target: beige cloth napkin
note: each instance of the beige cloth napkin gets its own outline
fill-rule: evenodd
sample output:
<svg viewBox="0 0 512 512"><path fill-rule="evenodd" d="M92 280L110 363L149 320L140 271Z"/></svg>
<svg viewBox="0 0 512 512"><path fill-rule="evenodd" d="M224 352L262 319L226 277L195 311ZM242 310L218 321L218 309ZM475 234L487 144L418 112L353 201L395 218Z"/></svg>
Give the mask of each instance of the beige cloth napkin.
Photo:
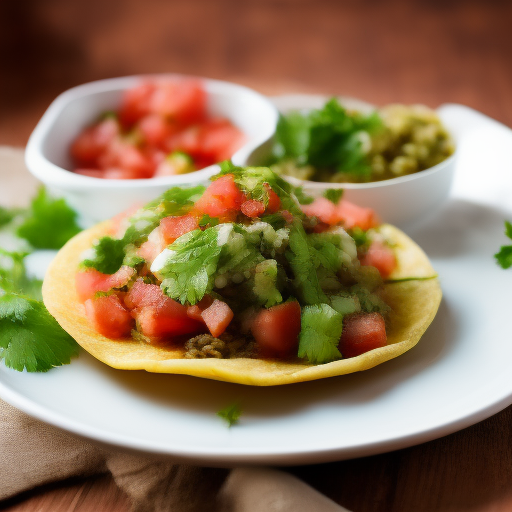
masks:
<svg viewBox="0 0 512 512"><path fill-rule="evenodd" d="M135 512L342 512L346 510L290 474L273 469L263 468L240 468L229 470L182 465L102 447L32 418L0 400L0 500L13 496L23 491L44 484L76 476L87 476L110 471L116 483L130 498Z"/></svg>
<svg viewBox="0 0 512 512"><path fill-rule="evenodd" d="M32 418L0 400L0 500L46 483L54 482L75 476L87 476L110 471L118 486L129 496L135 512L342 512L346 510L295 477L285 472L266 468L241 468L230 470L187 466L101 447ZM7 206L24 205L33 194L37 183L25 169L22 149L0 147L0 205Z"/></svg>

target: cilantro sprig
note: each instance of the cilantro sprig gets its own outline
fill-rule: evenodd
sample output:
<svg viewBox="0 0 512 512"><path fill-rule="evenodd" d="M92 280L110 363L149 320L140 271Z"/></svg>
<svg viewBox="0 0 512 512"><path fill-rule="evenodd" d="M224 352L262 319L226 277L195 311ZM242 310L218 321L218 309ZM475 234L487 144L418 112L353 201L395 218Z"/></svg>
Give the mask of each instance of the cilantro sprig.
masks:
<svg viewBox="0 0 512 512"><path fill-rule="evenodd" d="M78 355L78 346L71 336L66 333L49 313L42 302L41 281L28 275L24 260L30 252L8 251L0 247L0 358L7 367L20 371L45 372L54 367L69 363L72 357ZM80 230L76 222L76 213L61 199L54 200L48 196L45 189L41 188L28 209L7 209L0 206L0 226L11 234L27 240L32 248L47 248L58 249L72 236Z"/></svg>
<svg viewBox="0 0 512 512"><path fill-rule="evenodd" d="M59 249L71 238L81 230L77 222L77 213L69 207L64 199L53 199L47 193L45 188L41 186L37 195L33 200L22 223L18 228L16 232L19 237L23 238L29 242L33 248L40 249Z"/></svg>
<svg viewBox="0 0 512 512"><path fill-rule="evenodd" d="M512 245L503 245L500 249L494 256L497 262L503 269L509 269L512 265ZM512 223L508 221L505 221L505 234L508 238L512 240Z"/></svg>
<svg viewBox="0 0 512 512"><path fill-rule="evenodd" d="M349 173L362 181L367 180L371 173L371 168L362 147L360 132L375 133L383 124L376 112L367 116L359 113L349 113L334 97L326 103L322 109L315 109L308 113L294 112L281 116L276 131L273 149L273 163L288 159L293 160L299 166L309 165L319 169L328 169L332 173L338 172Z"/></svg>
<svg viewBox="0 0 512 512"><path fill-rule="evenodd" d="M238 403L233 403L218 411L216 415L221 418L227 423L228 427L235 425L239 422L240 417L242 413L241 405Z"/></svg>
<svg viewBox="0 0 512 512"><path fill-rule="evenodd" d="M69 363L72 357L78 355L78 346L72 337L63 330L56 321L48 312L42 303L27 297L10 293L0 296L0 357L7 367L20 371L26 370L30 372L45 372L56 366Z"/></svg>

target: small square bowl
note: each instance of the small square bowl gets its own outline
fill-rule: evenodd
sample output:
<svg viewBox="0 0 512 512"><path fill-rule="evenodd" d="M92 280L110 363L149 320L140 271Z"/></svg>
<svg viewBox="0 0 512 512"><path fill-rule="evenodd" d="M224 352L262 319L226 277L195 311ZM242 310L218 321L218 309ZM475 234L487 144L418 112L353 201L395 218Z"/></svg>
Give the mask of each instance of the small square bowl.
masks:
<svg viewBox="0 0 512 512"><path fill-rule="evenodd" d="M124 91L147 79L190 78L174 74L135 76L96 81L70 89L56 98L47 110L30 136L25 153L26 164L30 172L47 186L52 193L65 199L79 214L81 223L86 226L111 217L138 203L142 204L156 197L172 186L204 183L220 169L215 164L188 174L158 177L147 179L123 180L104 179L85 176L72 172L70 148L72 142L82 130L93 123L104 112L118 108ZM264 96L248 88L232 83L199 77L207 93L207 110L210 115L226 117L246 135L246 142L233 156L233 161L242 161L258 147L270 138L275 131L278 115L276 107Z"/></svg>
<svg viewBox="0 0 512 512"><path fill-rule="evenodd" d="M385 180L365 183L335 183L308 181L286 176L285 179L296 186L302 186L307 193L315 197L321 196L327 189L344 189L344 198L361 206L370 207L376 212L381 220L407 230L420 224L431 216L448 198L455 172L459 144L464 128L458 125L459 111L465 107L454 105L443 105L436 110L441 120L455 142L455 151L450 157L431 168L404 176ZM278 110L284 114L294 111L305 111L322 108L329 97L318 95L291 94L271 98ZM254 165L267 159L272 143L270 139L237 165ZM357 99L346 97L339 97L340 103L350 110L368 113L376 109L373 105Z"/></svg>

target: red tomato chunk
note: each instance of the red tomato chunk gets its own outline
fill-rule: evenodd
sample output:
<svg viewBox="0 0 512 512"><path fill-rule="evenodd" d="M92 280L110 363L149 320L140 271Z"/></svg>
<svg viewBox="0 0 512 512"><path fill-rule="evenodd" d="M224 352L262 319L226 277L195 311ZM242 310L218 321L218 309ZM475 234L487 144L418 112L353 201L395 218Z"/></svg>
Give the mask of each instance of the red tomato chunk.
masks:
<svg viewBox="0 0 512 512"><path fill-rule="evenodd" d="M390 276L390 275L395 269L397 265L395 254L391 248L378 241L374 241L360 260L361 265L376 267L381 275L384 279Z"/></svg>
<svg viewBox="0 0 512 512"><path fill-rule="evenodd" d="M355 357L371 350L385 346L387 341L385 322L381 314L377 313L364 313L362 314L350 315L344 318L342 334L340 340L339 349L344 358L348 358Z"/></svg>
<svg viewBox="0 0 512 512"><path fill-rule="evenodd" d="M233 312L225 302L215 299L212 304L203 311L202 310L201 316L212 336L217 337L221 335L226 329L234 316Z"/></svg>
<svg viewBox="0 0 512 512"><path fill-rule="evenodd" d="M245 196L238 188L232 175L228 174L219 178L212 182L203 194L194 205L193 211L202 214L206 214L212 217L217 217L224 221L234 220L241 207L242 203L245 202Z"/></svg>
<svg viewBox="0 0 512 512"><path fill-rule="evenodd" d="M160 223L160 227L162 235L166 244L170 244L183 235L191 231L199 228L198 219L192 215L175 216L171 216L163 218Z"/></svg>
<svg viewBox="0 0 512 512"><path fill-rule="evenodd" d="M378 220L374 211L370 208L366 208L358 206L348 201L342 200L336 205L326 198L320 197L310 204L302 206L303 211L309 216L315 216L322 222L331 226L341 223L347 229L358 227L365 231L378 225Z"/></svg>
<svg viewBox="0 0 512 512"><path fill-rule="evenodd" d="M123 305L118 295L114 294L106 296L101 296L91 299L85 300L85 309L87 318L97 332L109 338L120 338L129 336L134 323L129 311Z"/></svg>
<svg viewBox="0 0 512 512"><path fill-rule="evenodd" d="M79 300L83 303L88 299L93 298L97 292L107 292L113 288L121 288L127 284L134 276L136 272L132 267L123 266L113 275L104 274L93 268L83 271L78 272L75 276L75 285Z"/></svg>
<svg viewBox="0 0 512 512"><path fill-rule="evenodd" d="M186 307L175 301L164 294L158 285L150 284L146 284L141 280L137 280L127 294L124 299L125 304L131 311L132 316L136 319L139 329L143 334L149 337L163 337L167 336L171 337L176 336L204 331L204 325L200 322L188 316Z"/></svg>
<svg viewBox="0 0 512 512"><path fill-rule="evenodd" d="M264 309L259 312L252 323L251 330L260 351L264 357L277 357L284 358L293 356L297 354L298 346L298 338L301 328L301 309L298 301L290 301L272 307L268 309Z"/></svg>
<svg viewBox="0 0 512 512"><path fill-rule="evenodd" d="M166 164L166 156L176 151L186 152L193 160L193 168L197 170L229 158L244 144L245 135L227 119L207 117L207 94L201 82L195 79L168 79L142 83L124 93L117 117L111 116L84 130L71 145L70 152L75 164L75 172L90 177L110 179L142 179L191 171L190 167L180 170Z"/></svg>

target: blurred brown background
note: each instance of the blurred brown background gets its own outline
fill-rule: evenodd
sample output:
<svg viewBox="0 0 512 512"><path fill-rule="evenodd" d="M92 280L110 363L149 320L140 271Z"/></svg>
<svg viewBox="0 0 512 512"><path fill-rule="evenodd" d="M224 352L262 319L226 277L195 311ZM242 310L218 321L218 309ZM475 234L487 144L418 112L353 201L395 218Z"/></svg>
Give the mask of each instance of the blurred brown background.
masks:
<svg viewBox="0 0 512 512"><path fill-rule="evenodd" d="M50 102L63 90L86 81L138 73L170 72L187 73L241 82L269 94L298 91L350 95L378 104L393 102L422 103L435 107L447 101L466 104L512 126L512 0L439 0L244 0L0 0L0 144L25 145L29 134ZM503 512L512 510L512 407L462 432L413 448L358 460L296 468L292 471L335 500L355 511L380 512L442 511ZM128 510L128 502L109 477L61 483L30 492L4 503L10 512Z"/></svg>
<svg viewBox="0 0 512 512"><path fill-rule="evenodd" d="M351 95L379 104L394 102L422 102L434 107L444 102L460 102L475 108L507 124L512 125L512 30L512 1L418 0L355 0L347 1L325 0L55 0L3 0L0 4L0 143L23 145L37 121L54 97L69 87L91 80L130 74L172 71L238 81L265 92L310 91Z"/></svg>

